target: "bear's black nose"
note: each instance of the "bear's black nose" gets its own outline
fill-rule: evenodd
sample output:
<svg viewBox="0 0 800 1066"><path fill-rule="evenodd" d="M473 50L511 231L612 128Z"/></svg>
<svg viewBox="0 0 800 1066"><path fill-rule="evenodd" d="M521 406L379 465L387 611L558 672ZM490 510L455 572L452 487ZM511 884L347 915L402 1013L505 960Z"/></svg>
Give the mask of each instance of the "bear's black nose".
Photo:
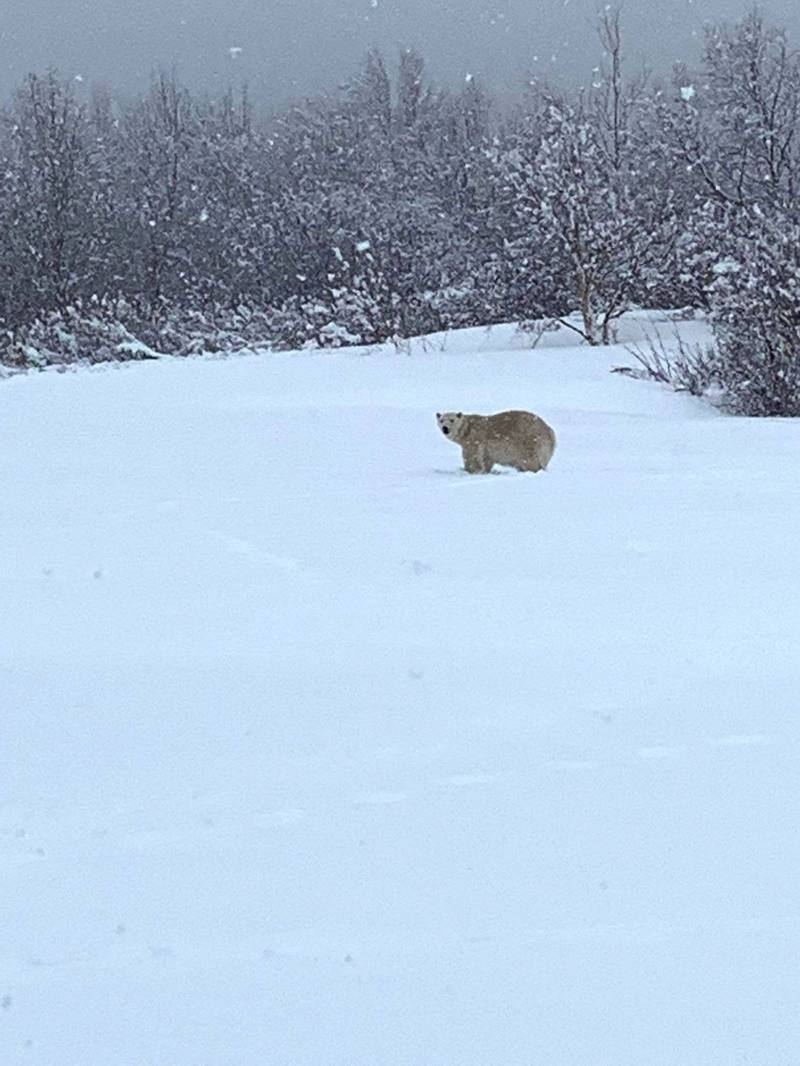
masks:
<svg viewBox="0 0 800 1066"><path fill-rule="evenodd" d="M442 433L443 431L444 435L448 435L449 433L449 428L447 427L442 427Z"/></svg>

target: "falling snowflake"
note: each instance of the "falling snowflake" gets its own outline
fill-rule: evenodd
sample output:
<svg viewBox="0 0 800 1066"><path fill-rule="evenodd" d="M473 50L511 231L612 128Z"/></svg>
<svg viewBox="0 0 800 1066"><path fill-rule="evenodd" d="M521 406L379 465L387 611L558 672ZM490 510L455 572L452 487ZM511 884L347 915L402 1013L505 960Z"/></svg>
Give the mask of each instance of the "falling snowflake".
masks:
<svg viewBox="0 0 800 1066"><path fill-rule="evenodd" d="M696 91L692 85L680 87L680 93L683 100L688 102L696 95Z"/></svg>
<svg viewBox="0 0 800 1066"><path fill-rule="evenodd" d="M241 54L244 49L240 46L231 46L228 50L230 55L232 59L238 58Z"/></svg>

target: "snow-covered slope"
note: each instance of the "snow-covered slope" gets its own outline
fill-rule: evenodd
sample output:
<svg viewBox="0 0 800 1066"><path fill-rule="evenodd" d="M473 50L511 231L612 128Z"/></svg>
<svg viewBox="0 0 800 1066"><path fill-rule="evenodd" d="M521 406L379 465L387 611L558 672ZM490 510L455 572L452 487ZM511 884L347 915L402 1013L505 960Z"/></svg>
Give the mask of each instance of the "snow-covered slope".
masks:
<svg viewBox="0 0 800 1066"><path fill-rule="evenodd" d="M0 386L0 666L0 1061L6 1066L718 1066L795 1066L800 1060L800 719L799 424L728 419L687 398L607 372L626 353L567 347L559 335L532 352L499 327L413 346L410 355L381 352L207 359L15 378ZM530 407L554 425L560 443L549 472L471 477L459 471L460 452L436 432L436 409L495 410Z"/></svg>

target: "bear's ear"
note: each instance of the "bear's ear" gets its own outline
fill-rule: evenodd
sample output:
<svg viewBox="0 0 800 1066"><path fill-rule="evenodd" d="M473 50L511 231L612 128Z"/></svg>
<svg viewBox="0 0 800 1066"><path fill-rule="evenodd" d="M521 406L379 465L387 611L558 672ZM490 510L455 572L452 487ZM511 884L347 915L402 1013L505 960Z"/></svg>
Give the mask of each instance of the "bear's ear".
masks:
<svg viewBox="0 0 800 1066"><path fill-rule="evenodd" d="M463 413L462 412L458 412L456 416L460 418L463 417Z"/></svg>
<svg viewBox="0 0 800 1066"><path fill-rule="evenodd" d="M441 414L438 412L436 412L436 418L439 419L441 418Z"/></svg>

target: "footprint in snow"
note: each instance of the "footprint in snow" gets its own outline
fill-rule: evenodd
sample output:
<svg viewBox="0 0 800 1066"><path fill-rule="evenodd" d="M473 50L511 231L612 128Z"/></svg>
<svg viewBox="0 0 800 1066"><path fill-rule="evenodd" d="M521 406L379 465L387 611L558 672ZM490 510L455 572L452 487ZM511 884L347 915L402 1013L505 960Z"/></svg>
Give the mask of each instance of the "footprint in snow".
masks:
<svg viewBox="0 0 800 1066"><path fill-rule="evenodd" d="M420 577L432 571L432 566L417 559L404 559L402 561L403 565L409 567L414 574L414 575Z"/></svg>

